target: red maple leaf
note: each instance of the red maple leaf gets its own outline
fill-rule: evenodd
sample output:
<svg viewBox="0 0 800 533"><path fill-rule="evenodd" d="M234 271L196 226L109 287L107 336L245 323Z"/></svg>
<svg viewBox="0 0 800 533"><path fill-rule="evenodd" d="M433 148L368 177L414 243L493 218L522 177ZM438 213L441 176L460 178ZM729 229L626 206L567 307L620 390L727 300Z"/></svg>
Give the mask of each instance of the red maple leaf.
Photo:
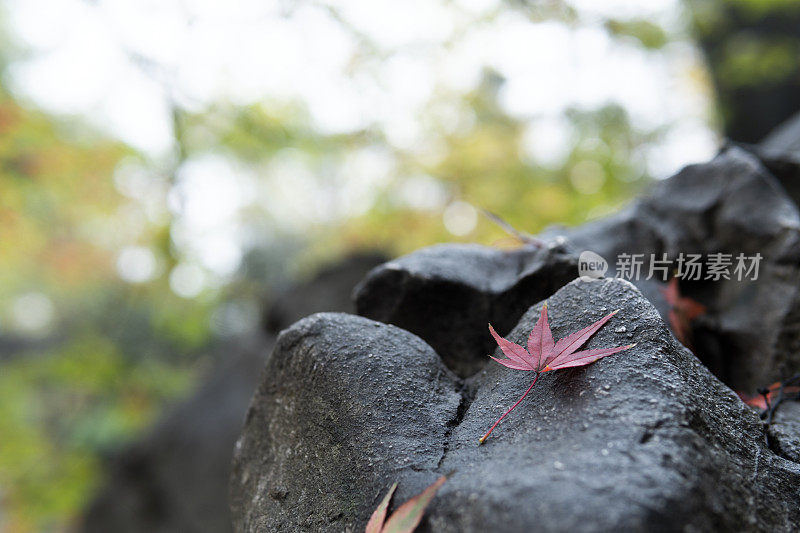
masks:
<svg viewBox="0 0 800 533"><path fill-rule="evenodd" d="M687 297L681 296L678 283L678 279L673 277L669 282L667 286L660 289L670 307L668 318L671 326L676 338L685 346L693 350L691 339L691 322L697 317L706 313L706 307L693 299Z"/></svg>
<svg viewBox="0 0 800 533"><path fill-rule="evenodd" d="M791 395L800 393L800 386L796 385L788 385L784 382L776 382L760 391L759 395L751 395L737 391L737 394L743 402L752 407L758 408L762 410L768 410L776 401L779 395Z"/></svg>
<svg viewBox="0 0 800 533"><path fill-rule="evenodd" d="M398 483L394 483L372 515L365 529L365 533L412 533L421 520L428 505L448 477L441 476L421 493L413 497L401 506L386 521L386 515L390 501Z"/></svg>
<svg viewBox="0 0 800 533"><path fill-rule="evenodd" d="M481 445L496 427L527 395L533 387L541 373L566 368L587 365L602 358L633 347L633 344L621 347L576 351L588 341L618 310L613 312L587 327L555 342L548 321L546 302L542 308L540 317L529 335L526 349L499 336L490 324L489 329L504 355L505 359L491 358L506 367L518 370L535 372L535 376L530 386L516 403L501 416L483 437L479 441Z"/></svg>

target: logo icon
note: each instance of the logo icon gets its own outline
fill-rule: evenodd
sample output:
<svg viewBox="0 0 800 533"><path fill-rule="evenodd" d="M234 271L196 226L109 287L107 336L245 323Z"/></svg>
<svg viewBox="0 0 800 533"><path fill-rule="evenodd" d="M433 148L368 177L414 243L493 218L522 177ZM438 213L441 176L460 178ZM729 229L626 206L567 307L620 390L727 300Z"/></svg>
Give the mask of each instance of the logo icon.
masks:
<svg viewBox="0 0 800 533"><path fill-rule="evenodd" d="M578 267L580 279L583 281L595 281L603 277L608 269L608 264L606 260L597 253L588 250L581 253L578 260Z"/></svg>

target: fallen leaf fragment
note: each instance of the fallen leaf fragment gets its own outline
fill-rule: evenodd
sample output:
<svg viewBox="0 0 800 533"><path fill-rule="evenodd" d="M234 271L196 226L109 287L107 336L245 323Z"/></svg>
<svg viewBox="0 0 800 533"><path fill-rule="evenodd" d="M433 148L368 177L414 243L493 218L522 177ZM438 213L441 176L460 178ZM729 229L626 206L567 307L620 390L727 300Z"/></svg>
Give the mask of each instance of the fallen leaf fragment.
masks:
<svg viewBox="0 0 800 533"><path fill-rule="evenodd" d="M694 352L693 347L691 331L691 324L694 319L706 313L707 307L693 299L681 295L679 288L678 279L673 277L666 286L660 289L670 308L668 315L670 325L677 339L685 346Z"/></svg>
<svg viewBox="0 0 800 533"><path fill-rule="evenodd" d="M381 533L382 527L384 523L389 503L397 487L397 482L395 482L385 496L379 505L375 510L366 526L365 533Z"/></svg>
<svg viewBox="0 0 800 533"><path fill-rule="evenodd" d="M378 507L372 515L365 529L365 533L411 533L419 524L427 507L439 489L447 479L446 475L442 476L420 493L413 497L401 506L384 522L390 500L398 484L394 483Z"/></svg>

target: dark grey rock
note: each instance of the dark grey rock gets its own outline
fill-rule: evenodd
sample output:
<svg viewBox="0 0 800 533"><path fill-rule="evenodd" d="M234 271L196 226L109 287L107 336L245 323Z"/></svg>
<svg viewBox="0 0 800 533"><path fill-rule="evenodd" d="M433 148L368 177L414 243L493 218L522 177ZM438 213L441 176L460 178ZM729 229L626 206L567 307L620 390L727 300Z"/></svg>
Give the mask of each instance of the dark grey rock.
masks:
<svg viewBox="0 0 800 533"><path fill-rule="evenodd" d="M800 403L796 402L787 402L781 404L776 411L773 421L769 428L770 445L775 452L787 459L795 462L800 463Z"/></svg>
<svg viewBox="0 0 800 533"><path fill-rule="evenodd" d="M800 205L800 152L788 154L782 153L773 153L767 150L758 149L757 147L749 147L749 150L756 154L767 169L776 177L788 195L796 205Z"/></svg>
<svg viewBox="0 0 800 533"><path fill-rule="evenodd" d="M800 526L800 466L771 450L757 415L675 340L651 304L629 282L611 279L593 282L574 281L548 299L554 336L561 337L620 307L621 311L587 344L588 348L638 343L635 347L583 368L546 373L523 403L504 420L482 447L476 441L528 386L533 375L492 364L468 380L459 399L458 384L422 340L397 328L346 315L314 315L282 334L254 401L236 455L232 486L236 531L360 531L387 487L400 480L394 508L442 473L453 473L431 504L421 530L441 532L608 531L788 531ZM522 343L539 315L540 303L526 312L509 337ZM432 321L447 321L449 316L432 317Z"/></svg>
<svg viewBox="0 0 800 533"><path fill-rule="evenodd" d="M452 432L449 451L441 469L457 471L442 489L429 516L433 531L525 531L534 526L544 531L787 531L800 520L800 511L794 503L800 496L800 465L786 461L768 449L758 417L674 339L654 309L631 284L617 279L597 282L574 282L549 299L551 323L557 339L617 308L623 309L586 345L590 348L637 343L635 347L583 368L544 374L526 400L502 422L483 446L475 447L475 441L529 385L532 375L491 365L474 379L477 394L461 424ZM509 338L522 343L538 317L539 305L524 316Z"/></svg>
<svg viewBox="0 0 800 533"><path fill-rule="evenodd" d="M800 114L796 114L773 131L759 143L759 147L773 154L794 155L800 160Z"/></svg>
<svg viewBox="0 0 800 533"><path fill-rule="evenodd" d="M800 205L800 114L796 114L779 127L757 145L747 144L741 146L758 157L764 165L779 181L796 205Z"/></svg>
<svg viewBox="0 0 800 533"><path fill-rule="evenodd" d="M709 306L709 313L697 321L696 352L715 374L737 389L750 391L800 370L800 215L777 181L755 156L735 147L730 147L709 163L687 167L675 176L656 185L648 195L636 201L617 215L570 230L551 228L545 234L545 238L566 237L568 249L575 253L590 249L609 260L609 276L615 275L617 258L622 254L666 255L674 262L681 253L707 254L716 253L762 255L758 279L754 281L722 280L681 283L682 293ZM654 280L646 281L647 269L645 264L641 281L633 281L663 312L664 303Z"/></svg>
<svg viewBox="0 0 800 533"><path fill-rule="evenodd" d="M504 250L476 245L444 244L422 249L374 269L355 290L357 313L369 318L401 327L421 337L437 351L449 368L462 377L474 374L486 363L486 354L493 350L493 340L485 334L489 322L502 334L508 332L530 305L550 295L577 275L577 259L557 246L546 248L526 247L514 250Z"/></svg>
<svg viewBox="0 0 800 533"><path fill-rule="evenodd" d="M361 529L386 489L395 481L401 482L396 497L404 500L430 483L442 457L451 423L456 417L461 400L455 377L447 370L435 352L418 337L399 328L348 314L324 313L306 318L282 333L267 364L264 379L253 400L242 437L236 447L231 489L236 531L340 531Z"/></svg>

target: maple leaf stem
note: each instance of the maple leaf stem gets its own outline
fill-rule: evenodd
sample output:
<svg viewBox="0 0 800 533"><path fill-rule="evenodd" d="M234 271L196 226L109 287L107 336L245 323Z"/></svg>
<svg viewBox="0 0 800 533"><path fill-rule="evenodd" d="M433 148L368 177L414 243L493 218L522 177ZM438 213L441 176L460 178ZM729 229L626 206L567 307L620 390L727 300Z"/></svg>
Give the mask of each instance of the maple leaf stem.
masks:
<svg viewBox="0 0 800 533"><path fill-rule="evenodd" d="M520 404L532 389L537 381L540 374L537 372L530 386L529 387L514 405L511 406L492 426L486 434L479 439L479 445L482 445L489 436L500 422L515 408Z"/></svg>

